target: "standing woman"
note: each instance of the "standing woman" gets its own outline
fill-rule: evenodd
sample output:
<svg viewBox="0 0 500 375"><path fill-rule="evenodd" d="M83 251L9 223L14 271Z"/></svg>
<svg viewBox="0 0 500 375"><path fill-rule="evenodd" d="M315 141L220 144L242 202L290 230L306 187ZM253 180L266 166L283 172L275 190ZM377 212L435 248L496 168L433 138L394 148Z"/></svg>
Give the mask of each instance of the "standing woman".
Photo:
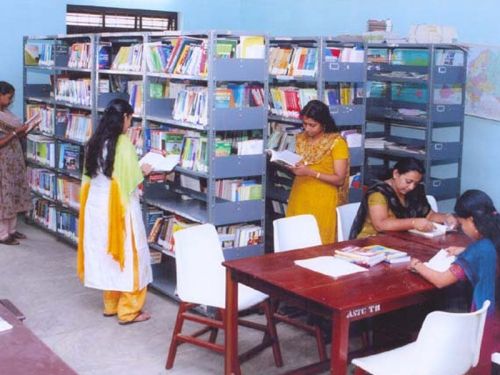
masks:
<svg viewBox="0 0 500 375"><path fill-rule="evenodd" d="M31 210L32 206L29 187L26 176L26 168L20 138L26 135L32 128L30 124L25 124L11 112L8 109L13 100L15 90L12 85L4 81L0 81L0 197L0 244L11 245L18 245L20 240L27 237L16 230L17 218L18 213Z"/></svg>
<svg viewBox="0 0 500 375"><path fill-rule="evenodd" d="M85 286L103 290L104 306L104 316L117 316L120 324L126 324L148 320L151 316L142 310L147 295L147 284L152 281L152 274L149 251L139 200L138 186L143 182L143 176L151 172L151 166L144 164L141 171L135 149L125 133L131 124L133 109L127 101L116 98L109 103L95 132L86 146L85 165L81 191L77 272Z"/></svg>
<svg viewBox="0 0 500 375"><path fill-rule="evenodd" d="M298 165L291 169L295 176L288 203L287 216L293 216L303 214L310 214L314 215L318 223L321 239L324 244L334 242L336 237L336 207L347 202L349 158L347 143L340 135L333 119L330 114L328 106L319 100L312 100L301 110L304 131L296 136L296 151L302 158Z"/></svg>

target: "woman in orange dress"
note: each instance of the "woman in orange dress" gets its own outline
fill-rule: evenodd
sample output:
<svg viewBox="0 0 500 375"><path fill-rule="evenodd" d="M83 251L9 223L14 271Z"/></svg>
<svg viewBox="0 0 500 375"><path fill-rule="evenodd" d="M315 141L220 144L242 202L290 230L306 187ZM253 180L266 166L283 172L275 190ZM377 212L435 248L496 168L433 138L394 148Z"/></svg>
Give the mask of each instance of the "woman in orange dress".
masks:
<svg viewBox="0 0 500 375"><path fill-rule="evenodd" d="M347 143L340 135L327 105L318 100L312 100L300 111L303 122L304 131L296 136L296 153L303 157L296 167L290 169L296 175L290 194L286 216L293 216L303 214L311 214L316 218L319 228L321 239L324 244L334 242L336 237L336 207L347 202L348 186L349 155Z"/></svg>

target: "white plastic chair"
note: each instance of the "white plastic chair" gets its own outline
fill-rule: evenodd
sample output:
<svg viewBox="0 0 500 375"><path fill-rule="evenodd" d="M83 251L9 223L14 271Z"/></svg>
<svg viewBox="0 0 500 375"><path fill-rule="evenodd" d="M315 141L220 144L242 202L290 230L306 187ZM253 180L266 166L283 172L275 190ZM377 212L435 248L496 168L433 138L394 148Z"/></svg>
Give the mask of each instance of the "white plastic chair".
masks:
<svg viewBox="0 0 500 375"><path fill-rule="evenodd" d="M500 352L493 352L491 356L492 365L491 374L494 375L500 375Z"/></svg>
<svg viewBox="0 0 500 375"><path fill-rule="evenodd" d="M305 247L318 246L322 244L318 226L315 217L309 214L299 215L277 219L273 221L274 237L274 251L277 252L300 249ZM273 300L274 310L273 316L276 321L285 323L304 330L315 337L317 345L320 361L326 360L326 349L321 330L318 324L309 324L304 322L298 318L277 312L280 303L279 300ZM297 315L303 314L300 310Z"/></svg>
<svg viewBox="0 0 500 375"><path fill-rule="evenodd" d="M356 374L367 372L374 375L398 375L402 374L415 375L460 375L464 374L478 363L487 309L491 301L485 301L481 309L471 313L452 313L437 311L428 314L423 324L416 341L407 345L385 352L365 357L354 359L351 363L358 367ZM365 371L359 372L359 368Z"/></svg>
<svg viewBox="0 0 500 375"><path fill-rule="evenodd" d="M431 195L426 195L427 200L433 212L438 212L438 207L437 202L435 197Z"/></svg>
<svg viewBox="0 0 500 375"><path fill-rule="evenodd" d="M281 218L273 221L274 248L274 252L278 252L320 245L322 244L317 222L314 216L309 214L300 215Z"/></svg>
<svg viewBox="0 0 500 375"><path fill-rule="evenodd" d="M354 203L350 203L336 207L337 217L337 241L339 242L348 240L352 225L358 211L360 205L359 201Z"/></svg>
<svg viewBox="0 0 500 375"><path fill-rule="evenodd" d="M181 300L167 358L166 369L172 369L178 345L185 343L189 343L213 350L220 353L224 353L224 345L215 344L218 329L224 329L225 299L226 290L225 269L222 264L224 260L223 253L217 231L212 224L203 224L178 231L174 233L174 245L176 260L177 282L177 293ZM282 359L275 327L273 322L270 302L267 295L244 285L238 284L238 310L240 311L259 304L263 307L267 320L267 325L260 324L239 319L239 324L265 332L263 344L257 345L262 349L272 344L275 362L278 367L282 366ZM203 317L188 312L199 305L203 305L216 308L215 318ZM182 327L185 319L206 326L202 329L190 335L182 334ZM204 340L198 337L210 331L209 340ZM239 356L248 359L254 355L243 354Z"/></svg>

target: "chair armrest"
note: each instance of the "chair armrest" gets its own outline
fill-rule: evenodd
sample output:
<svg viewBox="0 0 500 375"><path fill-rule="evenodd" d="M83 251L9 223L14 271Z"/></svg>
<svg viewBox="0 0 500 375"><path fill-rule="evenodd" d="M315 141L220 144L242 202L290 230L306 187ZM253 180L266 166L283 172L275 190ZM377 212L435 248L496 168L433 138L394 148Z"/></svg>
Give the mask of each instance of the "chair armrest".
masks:
<svg viewBox="0 0 500 375"><path fill-rule="evenodd" d="M1 304L6 308L13 314L14 314L17 319L21 321L25 320L26 317L25 316L10 300L6 299L0 299L0 304Z"/></svg>

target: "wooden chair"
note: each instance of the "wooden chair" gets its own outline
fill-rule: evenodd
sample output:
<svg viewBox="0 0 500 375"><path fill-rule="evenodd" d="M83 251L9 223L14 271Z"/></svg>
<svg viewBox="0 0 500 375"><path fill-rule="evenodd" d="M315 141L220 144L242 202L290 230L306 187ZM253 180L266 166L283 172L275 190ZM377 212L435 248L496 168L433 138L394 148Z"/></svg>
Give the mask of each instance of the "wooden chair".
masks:
<svg viewBox="0 0 500 375"><path fill-rule="evenodd" d="M314 215L299 215L295 216L282 218L273 221L274 237L274 251L278 252L297 249L307 247L321 245L321 240L317 223ZM273 300L274 319L278 322L283 322L301 329L314 336L316 340L319 357L321 361L327 359L325 344L319 324L309 324L300 320L293 316L288 316L278 312L279 304L279 300Z"/></svg>
<svg viewBox="0 0 500 375"><path fill-rule="evenodd" d="M225 313L225 270L222 264L224 257L216 229L211 223L188 228L174 233L177 276L177 289L178 295L181 300L167 357L166 368L170 370L173 366L178 346L184 343L189 343L224 354L224 345L215 343L219 329L224 329ZM262 308L267 320L267 324L262 324L240 319L238 324L264 332L262 342L239 357L240 363L251 358L268 346L272 346L276 366L281 367L283 363L275 326L273 322L271 307L268 296L258 291L243 285L238 286L238 306L239 312L259 304ZM213 318L194 313L192 309L200 305L209 306L216 310ZM183 325L186 320L201 324L202 328L190 334L182 333ZM205 333L209 333L208 339L201 338Z"/></svg>

